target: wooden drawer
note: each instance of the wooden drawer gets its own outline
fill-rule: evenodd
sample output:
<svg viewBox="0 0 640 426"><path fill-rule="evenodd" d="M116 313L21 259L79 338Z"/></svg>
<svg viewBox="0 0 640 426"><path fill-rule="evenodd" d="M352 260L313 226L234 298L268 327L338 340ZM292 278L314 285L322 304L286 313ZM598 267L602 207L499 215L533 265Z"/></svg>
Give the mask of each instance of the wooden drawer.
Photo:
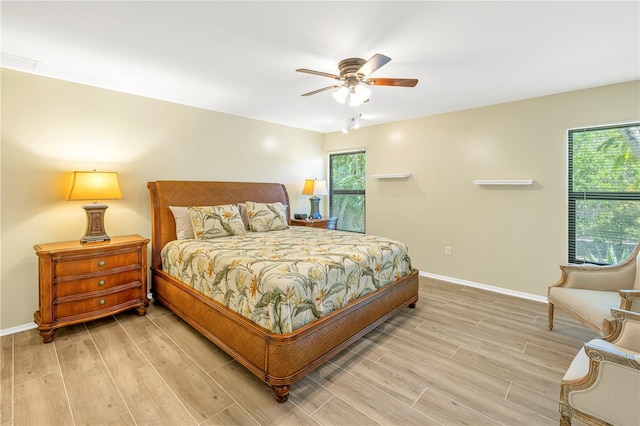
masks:
<svg viewBox="0 0 640 426"><path fill-rule="evenodd" d="M89 255L82 255L63 257L54 261L54 277L86 274L101 271L106 271L112 268L130 265L140 265L140 250L132 249L119 251L109 251L93 253Z"/></svg>
<svg viewBox="0 0 640 426"><path fill-rule="evenodd" d="M291 225L296 226L301 226L319 228L334 230L337 228L337 224L338 218L325 218L321 219L304 219L306 220L298 219L291 219Z"/></svg>
<svg viewBox="0 0 640 426"><path fill-rule="evenodd" d="M54 298L62 297L96 291L105 290L124 284L141 280L139 267L132 267L132 269L124 272L117 272L108 274L100 273L88 278L78 279L56 279L54 286Z"/></svg>
<svg viewBox="0 0 640 426"><path fill-rule="evenodd" d="M328 220L324 221L310 221L309 225L308 226L317 228L330 229L335 229L337 220Z"/></svg>
<svg viewBox="0 0 640 426"><path fill-rule="evenodd" d="M62 319L76 315L85 314L91 314L101 310L105 310L105 312L112 311L112 308L118 305L127 303L131 305L142 301L140 294L140 283L137 283L136 287L130 288L124 291L119 291L111 294L99 295L85 299L75 299L71 298L67 299L63 302L58 302L54 303L54 317L58 319Z"/></svg>
<svg viewBox="0 0 640 426"><path fill-rule="evenodd" d="M36 244L34 248L38 257L39 293L39 308L33 315L44 344L53 341L57 330L61 327L81 323L121 312L130 309L136 309L138 315L144 315L148 306L147 289L147 245L149 240L138 235L114 236L108 241L84 244L77 240L52 243Z"/></svg>

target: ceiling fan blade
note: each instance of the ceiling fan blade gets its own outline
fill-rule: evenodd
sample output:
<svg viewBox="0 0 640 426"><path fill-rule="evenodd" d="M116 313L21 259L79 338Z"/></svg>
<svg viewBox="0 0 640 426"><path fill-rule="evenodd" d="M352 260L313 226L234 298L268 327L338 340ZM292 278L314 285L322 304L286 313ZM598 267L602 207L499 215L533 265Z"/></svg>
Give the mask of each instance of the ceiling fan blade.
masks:
<svg viewBox="0 0 640 426"><path fill-rule="evenodd" d="M416 79L409 79L387 78L372 78L364 81L367 84L377 86L385 86L408 87L415 87L419 81Z"/></svg>
<svg viewBox="0 0 640 426"><path fill-rule="evenodd" d="M362 75L365 77L369 75L387 63L392 59L382 54L376 54L371 58L364 64L360 68L357 72L358 75Z"/></svg>
<svg viewBox="0 0 640 426"><path fill-rule="evenodd" d="M334 85L330 86L323 88L310 92L304 94L301 96L309 96L325 91L341 87L341 85Z"/></svg>
<svg viewBox="0 0 640 426"><path fill-rule="evenodd" d="M311 74L316 75L323 76L331 78L338 80L341 80L340 76L333 74L307 69L298 69L295 71L299 72Z"/></svg>

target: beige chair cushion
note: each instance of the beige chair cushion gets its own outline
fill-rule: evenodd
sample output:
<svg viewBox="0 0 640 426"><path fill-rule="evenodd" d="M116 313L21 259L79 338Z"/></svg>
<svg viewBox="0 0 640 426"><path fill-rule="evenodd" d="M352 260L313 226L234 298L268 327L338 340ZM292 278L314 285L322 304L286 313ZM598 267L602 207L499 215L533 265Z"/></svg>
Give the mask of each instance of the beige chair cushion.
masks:
<svg viewBox="0 0 640 426"><path fill-rule="evenodd" d="M601 361L597 381L588 388L570 392L568 396L567 401L573 408L610 423L624 425L635 425L640 424L640 404L638 404L638 398L640 386L640 370L606 361ZM583 347L575 357L564 377L563 381L580 379L588 374L589 368L589 359ZM603 348L618 351L622 349L607 341L599 339L590 341ZM639 354L630 350L625 352L638 358Z"/></svg>
<svg viewBox="0 0 640 426"><path fill-rule="evenodd" d="M636 277L637 261L635 265L630 263L621 269L606 269L609 267L602 267L594 265L580 265L579 269L571 270L563 286L569 288L585 288L593 290L610 291L616 291L622 289L632 289Z"/></svg>
<svg viewBox="0 0 640 426"><path fill-rule="evenodd" d="M604 331L605 329L603 319L612 320L611 308L620 308L621 299L617 291L606 291L581 289L561 287L551 287L549 290L549 301L552 303L556 302L560 304L585 320Z"/></svg>
<svg viewBox="0 0 640 426"><path fill-rule="evenodd" d="M589 359L583 346L573 360L565 374L562 380L564 381L575 380L582 378L586 376L589 370Z"/></svg>
<svg viewBox="0 0 640 426"><path fill-rule="evenodd" d="M572 392L567 399L572 407L614 425L638 425L640 421L640 406L638 402L640 385L640 370L630 368L607 362L602 362L600 366L599 378L596 386L582 391Z"/></svg>

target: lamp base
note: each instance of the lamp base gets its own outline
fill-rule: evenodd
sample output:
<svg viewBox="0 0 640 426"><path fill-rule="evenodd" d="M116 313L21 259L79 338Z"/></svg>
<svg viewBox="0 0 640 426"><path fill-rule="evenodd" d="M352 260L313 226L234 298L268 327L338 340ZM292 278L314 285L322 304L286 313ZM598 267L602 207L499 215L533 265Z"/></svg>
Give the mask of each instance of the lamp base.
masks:
<svg viewBox="0 0 640 426"><path fill-rule="evenodd" d="M87 221L85 234L79 242L84 243L98 242L105 241L109 241L110 237L106 234L104 226L104 215L108 206L103 204L94 203L83 206L87 215Z"/></svg>
<svg viewBox="0 0 640 426"><path fill-rule="evenodd" d="M309 217L311 219L320 219L323 217L320 213L319 208L320 197L311 197L310 199L311 209Z"/></svg>

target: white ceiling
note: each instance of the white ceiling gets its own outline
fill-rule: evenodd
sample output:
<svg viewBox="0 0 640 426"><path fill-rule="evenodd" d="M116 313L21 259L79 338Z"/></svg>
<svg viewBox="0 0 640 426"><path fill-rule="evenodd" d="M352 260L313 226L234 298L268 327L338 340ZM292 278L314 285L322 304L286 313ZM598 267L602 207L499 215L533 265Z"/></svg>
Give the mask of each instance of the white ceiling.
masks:
<svg viewBox="0 0 640 426"><path fill-rule="evenodd" d="M19 58L38 61L33 73L324 133L340 130L354 114L362 114L364 126L632 80L640 79L640 1L573 1L414 2L209 1L185 2L145 1L71 2L1 2L1 45L4 67L30 71L32 64ZM355 109L335 102L330 91L303 98L300 94L334 84L330 78L294 72L300 67L338 74L337 61L349 57L369 58L379 52L393 59L371 76L420 79L416 88L372 87L371 102Z"/></svg>

